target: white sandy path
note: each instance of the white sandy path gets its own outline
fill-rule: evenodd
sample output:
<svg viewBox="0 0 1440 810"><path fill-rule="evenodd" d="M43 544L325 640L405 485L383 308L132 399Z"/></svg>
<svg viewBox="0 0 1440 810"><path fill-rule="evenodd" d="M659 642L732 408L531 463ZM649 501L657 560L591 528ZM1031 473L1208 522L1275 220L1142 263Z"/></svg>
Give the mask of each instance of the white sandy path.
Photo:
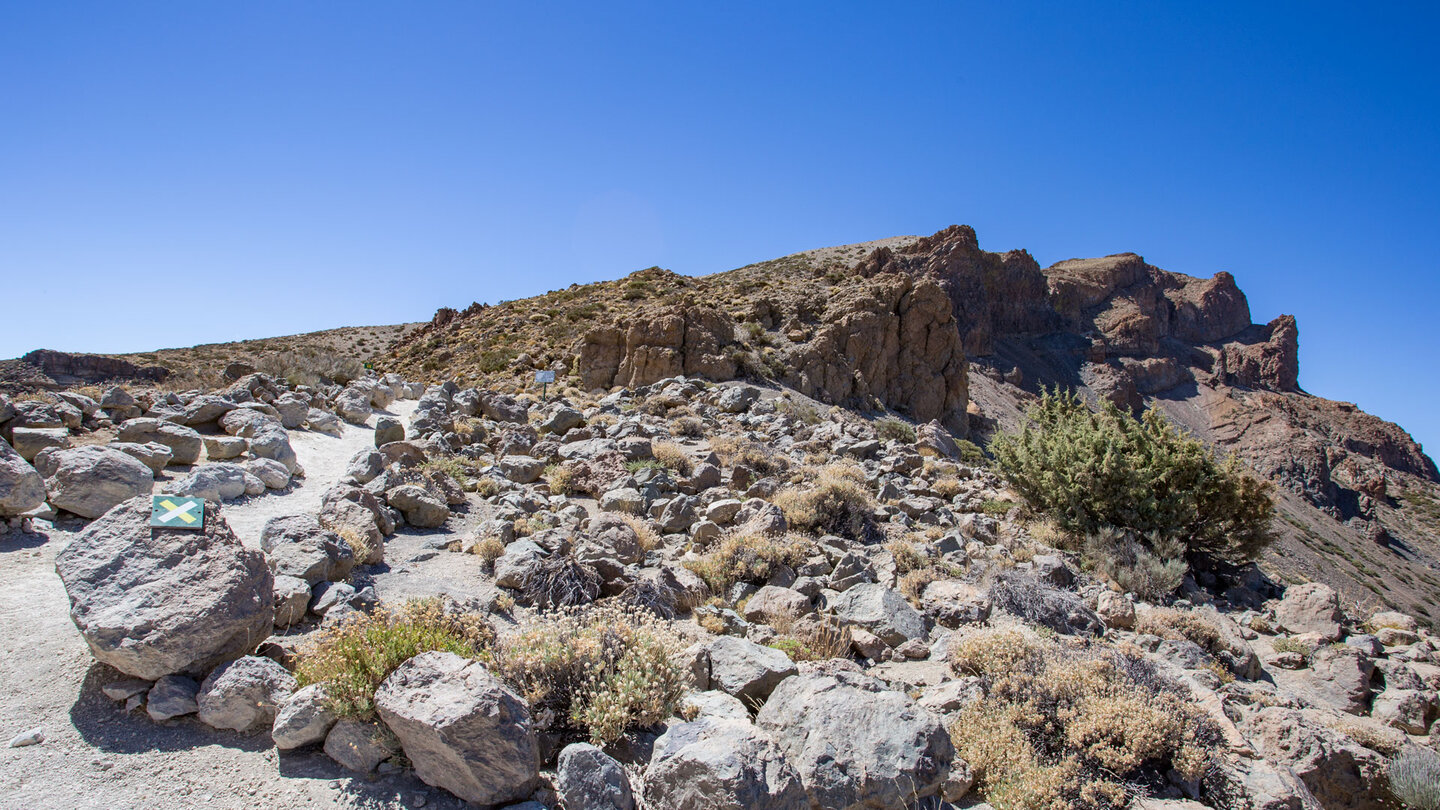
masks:
<svg viewBox="0 0 1440 810"><path fill-rule="evenodd" d="M371 416L365 427L342 422L343 431L340 437L308 431L290 431L290 440L306 475L288 490L224 506L226 521L246 545L258 548L261 532L266 522L273 517L298 514L316 515L320 510L322 495L343 476L350 460L360 450L373 448L375 416ZM417 404L414 400L396 400L387 411L396 417L408 427L409 419Z"/></svg>
<svg viewBox="0 0 1440 810"><path fill-rule="evenodd" d="M141 711L128 714L102 694L100 686L118 677L114 671L95 664L69 617L67 596L54 568L55 554L81 525L72 521L41 533L0 535L0 662L0 810L164 810L186 808L230 810L337 807L394 810L405 807L460 808L460 800L422 784L407 773L370 780L355 777L315 750L277 755L265 731L244 735L210 729L191 717L156 725ZM373 430L347 425L342 438L292 431L292 442L309 476L301 487L224 508L228 519L248 544L256 544L264 522L275 515L318 511L321 494L338 479L354 452L373 443ZM47 740L40 745L11 749L2 746L11 738L36 726L44 728ZM415 403L404 401L391 408L407 418Z"/></svg>

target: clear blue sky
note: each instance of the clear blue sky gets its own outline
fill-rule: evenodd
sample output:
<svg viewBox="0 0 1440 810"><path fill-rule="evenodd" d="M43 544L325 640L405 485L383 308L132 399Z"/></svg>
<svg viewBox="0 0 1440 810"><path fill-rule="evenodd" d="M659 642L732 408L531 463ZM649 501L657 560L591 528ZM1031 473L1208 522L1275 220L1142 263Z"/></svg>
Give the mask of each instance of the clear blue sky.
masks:
<svg viewBox="0 0 1440 810"><path fill-rule="evenodd" d="M1200 275L1233 271L1260 321L1291 312L1301 323L1301 383L1312 393L1356 402L1440 448L1437 257L1440 253L1440 23L1434 4L1250 3L518 3L158 3L3 3L0 7L0 358L37 348L118 352L427 318L439 307L514 298L657 264L694 275L810 248L971 223L987 249L1027 248L1042 262L1132 250L1164 268Z"/></svg>

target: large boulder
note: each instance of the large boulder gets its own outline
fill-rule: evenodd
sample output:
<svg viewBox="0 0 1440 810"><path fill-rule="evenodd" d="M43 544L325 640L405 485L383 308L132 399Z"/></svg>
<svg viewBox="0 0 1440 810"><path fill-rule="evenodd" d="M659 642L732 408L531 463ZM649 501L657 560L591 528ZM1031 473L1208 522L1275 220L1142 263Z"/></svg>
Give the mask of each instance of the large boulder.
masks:
<svg viewBox="0 0 1440 810"><path fill-rule="evenodd" d="M518 483L527 484L538 480L546 466L545 461L525 455L508 455L501 458L497 465L500 470L507 478Z"/></svg>
<svg viewBox="0 0 1440 810"><path fill-rule="evenodd" d="M346 388L335 398L335 413L346 421L355 424L364 424L372 412L371 402L367 392L352 388Z"/></svg>
<svg viewBox="0 0 1440 810"><path fill-rule="evenodd" d="M1288 587L1275 611L1276 621L1280 628L1294 634L1317 634L1326 642L1338 640L1341 635L1343 617L1337 593L1329 586L1319 583L1305 583Z"/></svg>
<svg viewBox="0 0 1440 810"><path fill-rule="evenodd" d="M421 486L414 484L404 484L387 492L387 500L389 504L402 512L409 524L418 528L434 528L443 526L450 514L450 510L444 501L429 492Z"/></svg>
<svg viewBox="0 0 1440 810"><path fill-rule="evenodd" d="M768 732L798 771L813 806L843 810L905 810L917 800L940 793L949 775L954 753L950 738L939 718L901 692L891 690L875 679L859 673L839 671L832 674L813 673L790 678L780 684L757 715L756 724Z"/></svg>
<svg viewBox="0 0 1440 810"><path fill-rule="evenodd" d="M126 421L120 427L116 441L140 443L155 442L169 447L172 452L172 463L182 465L195 464L199 459L204 449L203 437L194 429L165 420L154 418L139 418Z"/></svg>
<svg viewBox="0 0 1440 810"><path fill-rule="evenodd" d="M925 622L921 614L910 605L901 594L877 583L862 583L847 590L834 602L833 613L843 625L860 627L872 633L894 647L911 639L923 639L926 634Z"/></svg>
<svg viewBox="0 0 1440 810"><path fill-rule="evenodd" d="M349 544L333 532L321 526L317 518L309 515L294 515L271 518L263 527L261 535L261 548L266 554L270 568L275 574L297 577L312 585L322 581L339 581L347 578L356 562Z"/></svg>
<svg viewBox="0 0 1440 810"><path fill-rule="evenodd" d="M298 687L295 678L279 664L270 658L255 656L246 656L217 667L202 683L197 698L199 720L213 727L244 732L273 724L277 710Z"/></svg>
<svg viewBox="0 0 1440 810"><path fill-rule="evenodd" d="M538 784L539 752L526 703L480 663L446 652L425 652L401 665L384 681L375 696L376 709L386 726L394 733L421 780L479 805L503 804L528 797Z"/></svg>
<svg viewBox="0 0 1440 810"><path fill-rule="evenodd" d="M62 449L72 447L72 442L67 428L33 428L13 427L9 433L14 449L20 456L28 461L33 461L38 454L48 448Z"/></svg>
<svg viewBox="0 0 1440 810"><path fill-rule="evenodd" d="M0 517L18 515L43 505L46 499L46 489L44 481L40 474L4 440L0 437Z"/></svg>
<svg viewBox="0 0 1440 810"><path fill-rule="evenodd" d="M721 636L709 642L705 647L698 665L701 669L701 689L715 689L753 704L765 700L781 682L797 673L796 665L784 652L733 636Z"/></svg>
<svg viewBox="0 0 1440 810"><path fill-rule="evenodd" d="M556 788L566 810L633 810L635 803L628 777L620 763L595 746L585 743L567 745L560 753L556 765Z"/></svg>
<svg viewBox="0 0 1440 810"><path fill-rule="evenodd" d="M1277 706L1263 708L1246 719L1244 727L1247 736L1269 762L1291 768L1326 810L1380 810L1390 807L1382 757L1324 726L1309 721L1302 712Z"/></svg>
<svg viewBox="0 0 1440 810"><path fill-rule="evenodd" d="M84 529L56 557L56 568L70 598L71 616L96 658L130 676L150 680L174 673L202 673L218 664L248 654L270 633L273 625L273 578L260 552L244 548L215 505L207 506L202 530L150 528L151 499L148 495L123 502Z"/></svg>
<svg viewBox="0 0 1440 810"><path fill-rule="evenodd" d="M93 445L61 450L48 450L37 456L37 466L46 479L47 497L53 506L87 518L97 518L118 504L132 498L151 493L155 478L150 468L129 454L109 447Z"/></svg>
<svg viewBox="0 0 1440 810"><path fill-rule="evenodd" d="M278 424L269 423L249 437L249 447L251 454L257 458L271 459L283 464L293 474L300 471L298 457L291 444L286 430Z"/></svg>
<svg viewBox="0 0 1440 810"><path fill-rule="evenodd" d="M203 425L209 423L214 423L227 412L236 409L237 403L214 395L199 395L190 400L185 406L177 420L182 424L188 426Z"/></svg>
<svg viewBox="0 0 1440 810"><path fill-rule="evenodd" d="M143 463L155 473L160 473L173 460L173 453L168 446L153 442L143 444L124 442L112 442L109 446L132 456Z"/></svg>
<svg viewBox="0 0 1440 810"><path fill-rule="evenodd" d="M708 717L696 721L671 726L656 740L651 761L645 773L642 791L646 806L671 810L794 810L808 806L806 794L798 774L774 741L748 721Z"/></svg>

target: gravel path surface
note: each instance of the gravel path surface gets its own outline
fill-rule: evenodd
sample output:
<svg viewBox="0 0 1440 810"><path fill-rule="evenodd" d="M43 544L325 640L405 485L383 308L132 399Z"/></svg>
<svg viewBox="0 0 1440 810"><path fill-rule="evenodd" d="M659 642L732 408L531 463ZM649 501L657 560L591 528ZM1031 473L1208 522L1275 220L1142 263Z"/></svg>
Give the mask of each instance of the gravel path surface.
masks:
<svg viewBox="0 0 1440 810"><path fill-rule="evenodd" d="M212 729L190 716L156 725L140 709L129 714L99 691L102 685L121 676L113 670L95 663L68 616L68 600L54 568L55 555L84 524L70 519L35 533L0 534L0 672L0 810L23 810L218 808L222 810L267 810L271 808L461 808L464 804L448 794L424 785L407 773L367 778L353 776L317 750L278 754L265 731L246 735ZM260 527L273 515L318 512L321 494L342 475L349 457L372 441L373 430L347 425L341 438L294 430L290 437L308 477L293 490L223 507L227 519L248 545L258 545ZM399 536L391 554L395 566L415 576L423 566L457 582L480 562L471 555L422 553L429 533ZM44 729L44 743L20 748L3 747L11 738L37 727ZM391 408L407 421L414 402L398 402ZM410 549L423 559L409 563Z"/></svg>

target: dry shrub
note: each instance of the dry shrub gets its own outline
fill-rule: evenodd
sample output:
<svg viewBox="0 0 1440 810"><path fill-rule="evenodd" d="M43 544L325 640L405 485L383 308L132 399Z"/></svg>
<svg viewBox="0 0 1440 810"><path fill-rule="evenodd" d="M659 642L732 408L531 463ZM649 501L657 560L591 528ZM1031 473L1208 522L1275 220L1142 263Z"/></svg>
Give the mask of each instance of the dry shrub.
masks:
<svg viewBox="0 0 1440 810"><path fill-rule="evenodd" d="M728 436L714 438L711 443L712 449L723 465L730 467L737 465L743 465L753 470L761 477L776 476L788 471L791 466L790 460L770 448L746 439Z"/></svg>
<svg viewBox="0 0 1440 810"><path fill-rule="evenodd" d="M1160 677L1144 659L1096 645L1064 646L1010 630L978 632L955 645L950 662L958 671L979 676L988 696L964 709L949 729L959 756L968 761L987 800L998 810L1122 808L1131 803L1133 786L1175 771L1189 781L1205 776L1220 738L1218 730L1190 702L1183 690Z"/></svg>
<svg viewBox="0 0 1440 810"><path fill-rule="evenodd" d="M930 484L930 490L937 496L947 500L952 499L962 491L963 487L959 478L952 475L938 478Z"/></svg>
<svg viewBox="0 0 1440 810"><path fill-rule="evenodd" d="M345 385L364 374L363 363L354 357L344 356L325 350L308 347L293 351L284 351L264 356L255 363L258 371L283 380L293 386L319 387L328 384Z"/></svg>
<svg viewBox="0 0 1440 810"><path fill-rule="evenodd" d="M505 545L498 537L488 536L477 542L473 548L473 553L481 558L487 569L493 568L494 562L505 552Z"/></svg>
<svg viewBox="0 0 1440 810"><path fill-rule="evenodd" d="M813 483L787 488L775 494L773 502L782 510L791 528L819 534L832 534L867 543L879 540L880 534L874 518L876 503L864 483L863 471L854 465L832 464L821 469Z"/></svg>
<svg viewBox="0 0 1440 810"><path fill-rule="evenodd" d="M607 429L618 423L619 419L618 415L611 413L598 413L593 416L587 418L586 423L589 427L600 429Z"/></svg>
<svg viewBox="0 0 1440 810"><path fill-rule="evenodd" d="M649 521L639 516L626 513L617 513L622 521L626 523L637 535L639 545L642 551L647 553L662 546L663 542L659 533Z"/></svg>
<svg viewBox="0 0 1440 810"><path fill-rule="evenodd" d="M657 441L652 443L652 454L655 461L682 476L689 476L693 473L694 461L680 444L666 441Z"/></svg>
<svg viewBox="0 0 1440 810"><path fill-rule="evenodd" d="M587 734L593 743L604 746L629 729L651 727L672 714L688 685L689 673L673 659L686 645L665 622L649 614L610 605L599 605L583 610L569 609L543 617L523 632L497 640L484 658L488 666L516 689L529 703L538 729L553 732L575 731Z"/></svg>
<svg viewBox="0 0 1440 810"><path fill-rule="evenodd" d="M1440 810L1440 755L1416 745L1409 745L1389 763L1386 772L1389 779L1392 793L1410 810Z"/></svg>
<svg viewBox="0 0 1440 810"><path fill-rule="evenodd" d="M705 434L704 422L695 416L684 416L677 419L673 419L670 424L671 431L675 435L695 439L703 438Z"/></svg>
<svg viewBox="0 0 1440 810"><path fill-rule="evenodd" d="M433 456L420 463L417 468L422 474L433 473L447 476L462 486L468 482L471 472L466 460L458 456Z"/></svg>
<svg viewBox="0 0 1440 810"><path fill-rule="evenodd" d="M917 440L914 427L898 417L888 416L875 421L873 425L877 436L882 441L894 441L913 444Z"/></svg>
<svg viewBox="0 0 1440 810"><path fill-rule="evenodd" d="M1085 567L1114 583L1123 591L1135 593L1147 601L1159 601L1173 594L1181 585L1188 570L1184 545L1177 540L1152 533L1143 542L1133 533L1108 526L1086 537L1083 544L1082 560Z"/></svg>
<svg viewBox="0 0 1440 810"><path fill-rule="evenodd" d="M522 592L531 606L541 610L578 606L588 604L598 598L603 580L594 567L580 562L568 554L555 554L541 560L536 568L527 578Z"/></svg>
<svg viewBox="0 0 1440 810"><path fill-rule="evenodd" d="M449 612L437 598L411 601L396 610L383 609L369 615L363 615L321 631L299 654L296 676L301 685L323 684L329 697L331 709L340 716L364 719L374 715L373 697L380 684L405 661L424 652L444 651L471 658L478 657L494 636L493 628L478 616Z"/></svg>
<svg viewBox="0 0 1440 810"><path fill-rule="evenodd" d="M479 478L475 482L475 492L482 498L490 498L495 496L500 491L500 484L495 478L487 476Z"/></svg>
<svg viewBox="0 0 1440 810"><path fill-rule="evenodd" d="M928 585L940 579L939 573L932 568L928 567L910 571L901 576L899 582L900 593L911 603L918 608L923 600L923 594Z"/></svg>
<svg viewBox="0 0 1440 810"><path fill-rule="evenodd" d="M548 485L552 495L566 495L570 493L575 474L574 468L565 464L553 464L546 467L542 474Z"/></svg>
<svg viewBox="0 0 1440 810"><path fill-rule="evenodd" d="M928 567L930 563L929 558L909 540L897 539L886 544L885 548L890 552L894 560L897 573L903 575Z"/></svg>
<svg viewBox="0 0 1440 810"><path fill-rule="evenodd" d="M712 613L707 613L700 616L697 622L701 627L710 633L716 635L724 635L726 631L726 626L725 622L719 615Z"/></svg>
<svg viewBox="0 0 1440 810"><path fill-rule="evenodd" d="M685 566L704 580L713 594L724 595L735 582L764 582L781 565L795 566L810 556L814 543L807 538L795 535L788 535L778 538L761 535L752 535L731 533L723 537L713 549L697 559L686 561Z"/></svg>
<svg viewBox="0 0 1440 810"><path fill-rule="evenodd" d="M848 657L853 643L852 635L849 629L830 618L811 614L799 618L782 614L774 617L770 624L780 637L768 645L784 652L794 661L818 661Z"/></svg>
<svg viewBox="0 0 1440 810"><path fill-rule="evenodd" d="M346 527L334 528L336 534L344 540L351 550L353 556L356 561L368 560L376 550L370 540L354 528Z"/></svg>
<svg viewBox="0 0 1440 810"><path fill-rule="evenodd" d="M1312 643L1289 637L1278 637L1272 640L1272 648L1277 653L1293 652L1308 657L1315 652L1316 646Z"/></svg>

